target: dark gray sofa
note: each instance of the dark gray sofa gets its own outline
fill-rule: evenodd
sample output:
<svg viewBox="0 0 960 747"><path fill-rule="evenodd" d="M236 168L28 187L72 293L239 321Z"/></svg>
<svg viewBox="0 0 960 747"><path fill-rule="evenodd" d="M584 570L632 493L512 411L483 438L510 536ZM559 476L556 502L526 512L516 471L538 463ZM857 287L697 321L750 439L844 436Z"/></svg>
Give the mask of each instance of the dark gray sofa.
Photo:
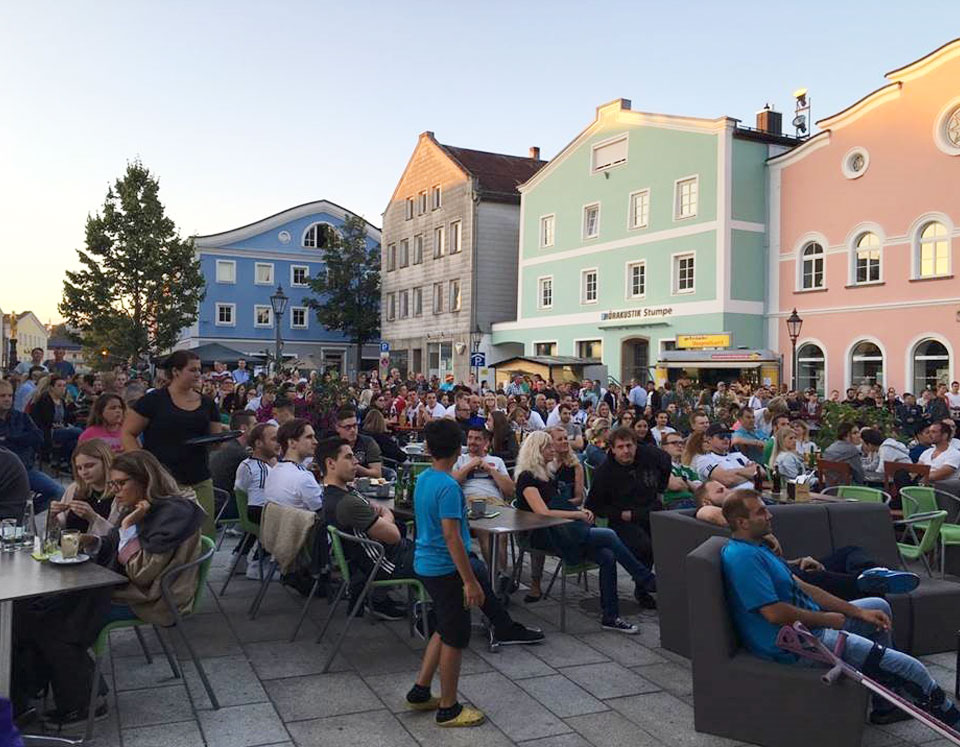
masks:
<svg viewBox="0 0 960 747"><path fill-rule="evenodd" d="M826 669L795 666L762 660L740 648L727 608L723 585L720 551L728 539L713 536L687 556L685 564L686 587L693 621L702 621L692 642L693 689L696 731L772 747L848 747L861 745L868 694L866 689L845 678L828 687L819 679Z"/></svg>
<svg viewBox="0 0 960 747"><path fill-rule="evenodd" d="M772 506L774 532L780 541L786 557L793 558L805 555L821 557L847 545L859 545L888 567L901 567L889 511L883 505L860 503L810 503ZM658 599L661 646L689 658L690 654L690 619L684 570L685 557L711 536L729 536L729 530L694 519L692 510L655 512L651 517L652 535L658 581ZM957 634L960 629L960 584L922 576L919 588L907 595L888 595L894 617L894 644L901 650L919 655L955 650Z"/></svg>

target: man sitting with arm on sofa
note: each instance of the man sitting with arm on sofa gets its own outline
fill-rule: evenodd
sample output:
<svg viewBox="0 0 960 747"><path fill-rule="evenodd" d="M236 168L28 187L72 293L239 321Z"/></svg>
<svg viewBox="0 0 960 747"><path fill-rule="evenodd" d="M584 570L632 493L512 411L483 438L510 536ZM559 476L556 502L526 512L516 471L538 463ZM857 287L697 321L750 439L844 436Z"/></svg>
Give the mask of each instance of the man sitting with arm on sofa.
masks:
<svg viewBox="0 0 960 747"><path fill-rule="evenodd" d="M785 561L775 555L762 541L771 531L771 514L756 492L751 490L737 490L726 498L722 511L732 531L732 539L724 546L721 554L728 605L739 636L750 652L761 658L795 665L808 663L777 647L776 640L780 627L800 621L831 650L835 648L839 630L849 631L841 658L866 675L903 694L932 715L954 729L960 727L960 713L919 661L892 648L890 606L878 597L847 602L797 578ZM881 724L911 718L875 695L870 721Z"/></svg>

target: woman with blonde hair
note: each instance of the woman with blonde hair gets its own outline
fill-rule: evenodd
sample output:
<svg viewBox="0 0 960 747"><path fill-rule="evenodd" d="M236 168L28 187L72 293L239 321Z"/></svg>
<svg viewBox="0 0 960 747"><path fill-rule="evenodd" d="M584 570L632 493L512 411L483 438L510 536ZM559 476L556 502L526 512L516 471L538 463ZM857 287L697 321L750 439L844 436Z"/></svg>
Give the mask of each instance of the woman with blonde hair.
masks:
<svg viewBox="0 0 960 747"><path fill-rule="evenodd" d="M112 496L107 489L107 481L114 454L109 444L100 439L89 439L79 444L73 453L71 461L74 480L67 488L62 498L50 504L48 521L56 521L60 528L74 529L99 535L107 534L112 525L108 521L111 512Z"/></svg>
<svg viewBox="0 0 960 747"><path fill-rule="evenodd" d="M528 435L521 447L517 464L516 501L518 510L530 511L539 515L570 519L569 523L556 527L532 531L530 541L532 548L560 556L567 563L581 563L585 556L600 565L600 588L603 629L635 635L639 627L620 618L617 590L616 568L618 563L628 571L635 582L635 593L639 595L656 591L655 578L649 569L641 563L611 529L594 527L594 516L591 511L573 506L559 495L554 461L557 457L554 439L548 432L538 431ZM539 598L541 590L531 582L530 594Z"/></svg>
<svg viewBox="0 0 960 747"><path fill-rule="evenodd" d="M586 431L586 438L588 443L584 451L584 461L593 468L597 467L605 461L607 455L606 448L606 439L611 427L609 421L599 418L594 418L592 426Z"/></svg>
<svg viewBox="0 0 960 747"><path fill-rule="evenodd" d="M778 396L770 400L765 408L757 413L757 430L769 437L773 436L772 430L774 419L780 415L785 415L789 416L789 409L784 397Z"/></svg>
<svg viewBox="0 0 960 747"><path fill-rule="evenodd" d="M681 463L686 466L691 466L696 458L705 452L705 431L696 431L691 433L686 442L681 458Z"/></svg>
<svg viewBox="0 0 960 747"><path fill-rule="evenodd" d="M797 439L796 431L791 427L785 426L778 429L774 439L774 445L771 455L769 466L778 468L782 477L793 480L805 472L805 466L802 458L796 449Z"/></svg>

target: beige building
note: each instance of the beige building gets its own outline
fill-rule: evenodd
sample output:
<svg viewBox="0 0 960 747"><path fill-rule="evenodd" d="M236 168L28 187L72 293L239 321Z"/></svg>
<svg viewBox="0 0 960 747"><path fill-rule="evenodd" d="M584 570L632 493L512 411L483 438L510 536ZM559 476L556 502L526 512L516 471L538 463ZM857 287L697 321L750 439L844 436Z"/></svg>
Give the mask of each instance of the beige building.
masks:
<svg viewBox="0 0 960 747"><path fill-rule="evenodd" d="M472 351L478 350L490 356L491 324L516 318L517 254L521 204L517 186L532 177L544 164L537 148L531 148L527 158L461 148L438 143L432 132L423 132L383 215L381 275L382 279L381 338L390 344L390 367L442 378L451 372L459 382L468 378Z"/></svg>
<svg viewBox="0 0 960 747"><path fill-rule="evenodd" d="M41 348L44 352L44 360L47 360L47 344L49 336L47 328L31 310L16 314L17 318L16 325L17 355L19 361L29 360L32 348Z"/></svg>

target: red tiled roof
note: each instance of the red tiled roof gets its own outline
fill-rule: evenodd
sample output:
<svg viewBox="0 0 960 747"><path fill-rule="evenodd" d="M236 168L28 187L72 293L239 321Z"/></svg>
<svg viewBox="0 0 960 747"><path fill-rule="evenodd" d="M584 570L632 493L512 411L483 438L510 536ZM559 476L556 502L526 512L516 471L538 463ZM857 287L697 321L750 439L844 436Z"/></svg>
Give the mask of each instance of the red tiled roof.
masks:
<svg viewBox="0 0 960 747"><path fill-rule="evenodd" d="M482 198L494 201L519 203L520 198L517 186L527 181L548 162L541 160L462 148L443 144L439 144L464 170L477 179Z"/></svg>

